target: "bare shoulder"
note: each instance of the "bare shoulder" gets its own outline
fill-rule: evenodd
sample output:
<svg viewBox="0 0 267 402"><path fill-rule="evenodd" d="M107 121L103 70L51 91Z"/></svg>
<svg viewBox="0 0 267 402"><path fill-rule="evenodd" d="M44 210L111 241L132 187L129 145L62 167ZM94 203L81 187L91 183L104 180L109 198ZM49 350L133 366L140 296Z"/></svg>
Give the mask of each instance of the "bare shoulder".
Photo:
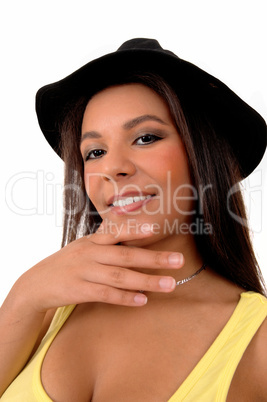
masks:
<svg viewBox="0 0 267 402"><path fill-rule="evenodd" d="M266 318L256 333L251 342L247 350L250 360L250 370L254 372L255 376L254 380L258 383L258 386L262 386L265 391L265 395L267 395L267 383L266 379L267 365L267 318ZM266 399L267 401L267 396Z"/></svg>
<svg viewBox="0 0 267 402"><path fill-rule="evenodd" d="M267 383L266 379L267 365L267 320L266 318L252 339L243 356L238 366L231 385L227 401L251 401L249 400L267 402ZM241 397L242 399L237 399Z"/></svg>

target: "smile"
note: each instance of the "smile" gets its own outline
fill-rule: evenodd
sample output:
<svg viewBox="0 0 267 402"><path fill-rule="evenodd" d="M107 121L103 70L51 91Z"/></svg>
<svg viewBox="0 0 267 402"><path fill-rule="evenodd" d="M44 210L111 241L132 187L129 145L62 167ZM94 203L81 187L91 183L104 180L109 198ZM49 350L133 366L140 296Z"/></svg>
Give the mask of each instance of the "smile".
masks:
<svg viewBox="0 0 267 402"><path fill-rule="evenodd" d="M149 199L153 197L153 195L148 195L146 196L140 196L128 197L124 199L120 199L113 202L112 206L117 207L124 207L133 203L140 202L138 201L143 201L147 199Z"/></svg>
<svg viewBox="0 0 267 402"><path fill-rule="evenodd" d="M150 202L156 195L157 194L135 194L137 193L127 194L125 193L123 196L121 193L121 195L110 198L108 203L106 204L111 208L111 212L115 214L116 215L122 215L126 214L133 213L141 208L146 204Z"/></svg>

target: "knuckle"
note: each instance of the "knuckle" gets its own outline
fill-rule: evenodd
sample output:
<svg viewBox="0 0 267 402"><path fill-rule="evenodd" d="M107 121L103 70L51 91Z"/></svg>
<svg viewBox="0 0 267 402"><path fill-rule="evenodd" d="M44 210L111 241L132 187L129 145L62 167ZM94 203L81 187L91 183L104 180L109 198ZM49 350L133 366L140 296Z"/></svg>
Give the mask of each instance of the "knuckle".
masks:
<svg viewBox="0 0 267 402"><path fill-rule="evenodd" d="M155 279L150 276L147 276L146 279L145 283L145 287L144 289L148 290L148 291L152 289L153 289L153 279Z"/></svg>
<svg viewBox="0 0 267 402"><path fill-rule="evenodd" d="M121 291L120 294L120 304L123 305L128 305L130 300L129 299L129 294L127 292L123 291Z"/></svg>
<svg viewBox="0 0 267 402"><path fill-rule="evenodd" d="M121 284L124 279L125 274L124 273L122 270L123 269L114 269L110 271L110 274L111 280L117 284Z"/></svg>
<svg viewBox="0 0 267 402"><path fill-rule="evenodd" d="M162 253L160 252L156 252L154 257L154 261L157 266L162 266L163 262L163 260Z"/></svg>
<svg viewBox="0 0 267 402"><path fill-rule="evenodd" d="M110 298L110 289L106 287L100 287L98 291L98 296L100 301L104 302L108 302Z"/></svg>
<svg viewBox="0 0 267 402"><path fill-rule="evenodd" d="M124 291L120 292L120 297L119 295L120 299L120 303L123 304L127 304L128 301L127 292L122 292Z"/></svg>
<svg viewBox="0 0 267 402"><path fill-rule="evenodd" d="M120 254L121 256L125 263L126 262L131 262L133 259L133 250L129 247L121 247L120 250Z"/></svg>

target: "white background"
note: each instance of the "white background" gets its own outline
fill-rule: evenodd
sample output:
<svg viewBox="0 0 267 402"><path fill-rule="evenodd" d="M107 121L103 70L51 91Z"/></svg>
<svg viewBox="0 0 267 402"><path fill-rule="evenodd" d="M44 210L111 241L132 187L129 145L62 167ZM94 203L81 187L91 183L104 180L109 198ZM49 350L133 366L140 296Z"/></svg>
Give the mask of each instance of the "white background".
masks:
<svg viewBox="0 0 267 402"><path fill-rule="evenodd" d="M0 8L1 51L0 74L0 96L1 174L0 183L1 187L0 210L1 215L0 290L0 304L14 282L21 274L43 258L59 249L61 240L61 191L63 164L43 138L36 119L34 107L36 90L42 86L62 78L92 59L117 49L125 40L136 37L157 38L163 47L171 50L181 57L200 66L223 81L267 119L266 9L264 0L211 1L203 0L172 1L138 0L132 1L34 0L2 0ZM252 222L254 245L266 280L267 278L267 260L266 253L267 223L265 203L267 198L266 165L266 158L246 185L247 206Z"/></svg>

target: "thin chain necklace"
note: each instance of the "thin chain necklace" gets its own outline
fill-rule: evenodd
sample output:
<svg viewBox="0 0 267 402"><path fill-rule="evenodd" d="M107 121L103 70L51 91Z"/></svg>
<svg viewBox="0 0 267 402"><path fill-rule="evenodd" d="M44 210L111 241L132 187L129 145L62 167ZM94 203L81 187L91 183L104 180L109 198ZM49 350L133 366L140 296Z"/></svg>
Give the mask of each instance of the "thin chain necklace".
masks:
<svg viewBox="0 0 267 402"><path fill-rule="evenodd" d="M183 285L183 284L188 282L190 281L203 271L206 268L207 264L205 263L201 266L202 267L195 272L195 273L190 276L186 278L176 282L176 286ZM145 292L143 290L139 290L140 294L141 293Z"/></svg>
<svg viewBox="0 0 267 402"><path fill-rule="evenodd" d="M205 262L199 270L198 270L192 275L182 280L176 282L176 286L178 286L190 281L191 280L197 276L201 271L205 269L207 264Z"/></svg>

